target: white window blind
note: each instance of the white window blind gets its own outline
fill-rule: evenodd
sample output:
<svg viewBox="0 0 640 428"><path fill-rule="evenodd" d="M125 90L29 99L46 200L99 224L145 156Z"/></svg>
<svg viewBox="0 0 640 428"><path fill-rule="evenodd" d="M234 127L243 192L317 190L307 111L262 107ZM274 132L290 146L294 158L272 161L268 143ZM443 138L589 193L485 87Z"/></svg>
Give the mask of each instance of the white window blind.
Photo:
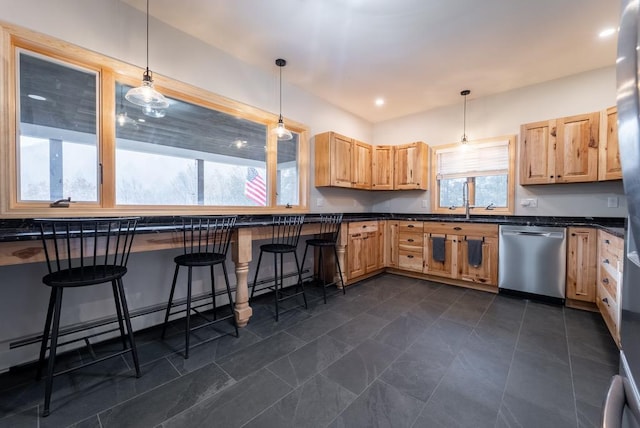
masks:
<svg viewBox="0 0 640 428"><path fill-rule="evenodd" d="M508 174L509 162L509 140L503 141L494 141L483 143L470 143L465 146L460 145L444 149L436 149L435 153L437 161L436 179L445 179Z"/></svg>

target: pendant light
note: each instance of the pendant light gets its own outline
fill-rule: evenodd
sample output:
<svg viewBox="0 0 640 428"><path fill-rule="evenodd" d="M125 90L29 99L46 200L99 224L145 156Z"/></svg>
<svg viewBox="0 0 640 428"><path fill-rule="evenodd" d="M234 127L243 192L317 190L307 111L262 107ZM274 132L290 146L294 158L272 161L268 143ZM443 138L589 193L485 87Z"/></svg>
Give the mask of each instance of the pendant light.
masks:
<svg viewBox="0 0 640 428"><path fill-rule="evenodd" d="M279 118L277 126L272 132L277 135L278 140L282 140L283 141L292 139L293 137L292 133L286 129L283 121L282 110L282 69L286 64L286 60L280 58L276 59L275 63L280 69L280 78L279 95L280 105Z"/></svg>
<svg viewBox="0 0 640 428"><path fill-rule="evenodd" d="M128 101L132 103L149 109L158 110L166 109L169 105L168 100L160 93L154 89L153 85L152 72L150 71L148 66L149 62L149 0L147 0L146 7L147 7L146 14L146 69L144 73L141 86L129 90L125 96Z"/></svg>
<svg viewBox="0 0 640 428"><path fill-rule="evenodd" d="M468 142L467 136L466 133L466 112L467 96L472 92L469 90L464 90L460 93L464 98L463 120L463 134L461 140L461 144L467 144Z"/></svg>

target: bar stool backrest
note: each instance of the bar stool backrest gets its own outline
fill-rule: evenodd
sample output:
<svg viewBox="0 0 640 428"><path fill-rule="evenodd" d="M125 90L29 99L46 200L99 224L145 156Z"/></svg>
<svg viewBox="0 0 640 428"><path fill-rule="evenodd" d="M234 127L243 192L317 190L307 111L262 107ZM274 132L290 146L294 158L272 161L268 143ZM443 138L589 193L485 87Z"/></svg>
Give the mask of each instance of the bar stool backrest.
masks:
<svg viewBox="0 0 640 428"><path fill-rule="evenodd" d="M320 231L318 235L318 239L326 240L327 241L336 242L339 234L343 216L343 214L335 214L331 215L321 215L320 220Z"/></svg>
<svg viewBox="0 0 640 428"><path fill-rule="evenodd" d="M94 276L97 268L120 267L126 267L139 217L122 217L118 218L48 219L36 219L35 223L39 225L48 269L50 273L63 271L80 270L73 275L80 280L84 274L88 277Z"/></svg>
<svg viewBox="0 0 640 428"><path fill-rule="evenodd" d="M294 215L290 216L273 216L273 221L272 225L273 229L272 240L272 244L277 244L297 247L303 223L304 223L304 215Z"/></svg>
<svg viewBox="0 0 640 428"><path fill-rule="evenodd" d="M236 222L238 216L182 216L183 230L184 254L212 253L226 255L229 247Z"/></svg>

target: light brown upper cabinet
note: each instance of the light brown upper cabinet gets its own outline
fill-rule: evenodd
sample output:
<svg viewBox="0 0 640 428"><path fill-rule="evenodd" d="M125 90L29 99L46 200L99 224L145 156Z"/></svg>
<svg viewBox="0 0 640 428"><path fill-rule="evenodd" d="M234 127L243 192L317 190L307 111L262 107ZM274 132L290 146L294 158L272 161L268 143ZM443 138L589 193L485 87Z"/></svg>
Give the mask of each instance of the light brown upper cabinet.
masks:
<svg viewBox="0 0 640 428"><path fill-rule="evenodd" d="M612 107L604 111L601 117L604 126L600 126L602 131L600 141L598 172L599 174L598 178L600 181L611 180L617 180L622 179L622 173L620 159L618 142L617 111L617 107Z"/></svg>
<svg viewBox="0 0 640 428"><path fill-rule="evenodd" d="M326 187L326 186L373 190L401 190L418 189L427 190L428 182L427 166L428 158L428 145L422 142L416 142L408 144L395 146L387 145L373 146L333 132L326 132L315 136L315 187Z"/></svg>
<svg viewBox="0 0 640 428"><path fill-rule="evenodd" d="M427 178L428 146L422 142L415 142L409 144L394 146L394 189L401 190L418 189L427 190L428 181Z"/></svg>
<svg viewBox="0 0 640 428"><path fill-rule="evenodd" d="M520 185L598 181L598 161L599 125L600 113L596 112L522 125L521 130L520 171Z"/></svg>
<svg viewBox="0 0 640 428"><path fill-rule="evenodd" d="M394 168L394 147L389 145L383 145L379 146L373 146L372 159L372 190L393 190L394 186L394 178L393 174Z"/></svg>
<svg viewBox="0 0 640 428"><path fill-rule="evenodd" d="M371 189L371 146L348 137L332 132L327 132L315 135L315 187L321 187L328 186L367 189Z"/></svg>

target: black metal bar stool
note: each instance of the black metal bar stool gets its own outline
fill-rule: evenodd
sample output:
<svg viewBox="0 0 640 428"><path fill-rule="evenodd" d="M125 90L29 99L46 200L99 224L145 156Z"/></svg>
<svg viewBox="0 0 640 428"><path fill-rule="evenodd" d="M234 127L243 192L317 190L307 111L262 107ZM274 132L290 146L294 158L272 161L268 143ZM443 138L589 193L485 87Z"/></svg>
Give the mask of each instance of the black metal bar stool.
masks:
<svg viewBox="0 0 640 428"><path fill-rule="evenodd" d="M43 283L52 288L41 345L37 375L37 379L41 378L46 352L49 349L43 416L48 416L50 411L50 403L54 377L78 369L130 352L133 358L137 377L141 376L139 364L122 278L127 272L127 263L137 224L138 217L120 218L62 219L38 219L47 265L49 273L43 277ZM84 339L71 340L65 343L58 343L63 292L65 288L97 285L111 282L120 334L123 342L123 350L54 374L56 352L57 347Z"/></svg>
<svg viewBox="0 0 640 428"><path fill-rule="evenodd" d="M293 298L299 295L303 296L305 308L307 308L307 302L302 281L302 274L296 251L304 219L304 215L297 215L293 216L274 216L272 223L272 236L271 243L261 245L259 258L254 278L250 300L252 299L256 290L256 285L262 257L264 252L271 253L274 255L274 285L263 287L257 290L269 289L274 291L274 296L276 315L276 322L279 318L279 302ZM295 292L284 291L283 256L287 253L293 253L295 260L297 271L298 280ZM278 268L278 254L279 256L279 262L280 268Z"/></svg>
<svg viewBox="0 0 640 428"><path fill-rule="evenodd" d="M239 337L238 329L233 310L234 304L232 297L226 265L226 258L236 221L236 216L219 217L209 216L184 216L182 220L183 242L184 253L174 259L176 265L162 332L162 338L164 339L167 325L170 315L186 312L185 341L184 359L189 359L190 337L191 332L232 318L236 336ZM213 309L213 319L208 318L197 309L210 304L208 302L197 306L192 306L192 271L193 267L209 267L211 279L211 293L206 295L205 299L211 296ZM223 270L226 288L226 292L231 310L229 315L219 318L217 315L214 265L221 265ZM177 278L180 266L188 267L187 294L187 299L185 303L181 302L175 303L173 301ZM195 327L191 327L191 311L202 318L206 322ZM171 308L187 304L185 309L171 313ZM223 336L219 335L198 343L202 344Z"/></svg>
<svg viewBox="0 0 640 428"><path fill-rule="evenodd" d="M319 249L318 254L318 260L316 264L318 273L318 278L321 282L320 285L322 285L324 302L326 305L327 299L326 288L333 285L337 285L337 281L327 281L324 266L323 254L325 248L332 248L334 253L336 266L339 276L343 294L346 294L346 288L344 285L343 277L336 248L338 236L339 236L343 214L335 214L333 215L321 215L320 222L320 232L313 238L307 240L303 257L302 264L303 268L309 246L316 247Z"/></svg>

